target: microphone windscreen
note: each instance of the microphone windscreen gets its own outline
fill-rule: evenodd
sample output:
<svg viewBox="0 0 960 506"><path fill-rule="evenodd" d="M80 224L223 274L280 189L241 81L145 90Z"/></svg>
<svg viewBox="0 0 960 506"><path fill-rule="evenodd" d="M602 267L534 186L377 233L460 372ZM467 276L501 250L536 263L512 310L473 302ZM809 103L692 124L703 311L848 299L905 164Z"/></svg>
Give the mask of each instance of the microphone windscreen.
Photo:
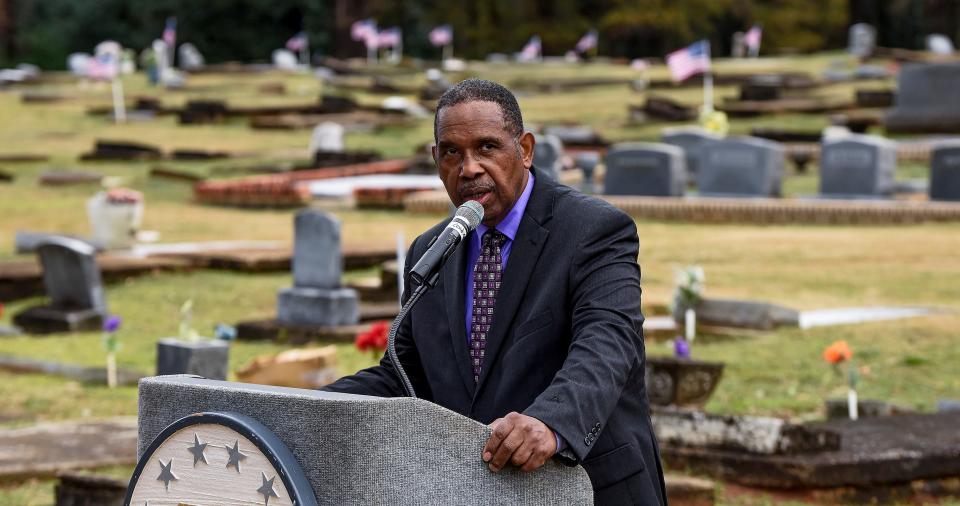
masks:
<svg viewBox="0 0 960 506"><path fill-rule="evenodd" d="M468 231L472 231L479 225L483 218L484 210L482 205L475 201L471 200L466 202L457 209L455 216L458 216L466 220L468 225Z"/></svg>

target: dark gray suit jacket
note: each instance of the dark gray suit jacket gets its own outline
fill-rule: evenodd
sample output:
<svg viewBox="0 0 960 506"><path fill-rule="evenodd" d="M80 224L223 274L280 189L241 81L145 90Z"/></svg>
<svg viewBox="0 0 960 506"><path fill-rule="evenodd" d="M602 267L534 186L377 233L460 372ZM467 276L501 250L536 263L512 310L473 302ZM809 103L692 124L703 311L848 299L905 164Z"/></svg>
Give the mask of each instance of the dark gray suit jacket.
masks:
<svg viewBox="0 0 960 506"><path fill-rule="evenodd" d="M426 293L402 325L397 338L397 353L419 396L486 424L514 410L536 418L553 428L569 445L567 452L587 470L595 490L597 504L666 504L666 498L658 447L652 429L644 380L645 353L641 326L638 239L635 223L625 214L606 203L555 183L535 169L536 181L503 274L479 383L473 381L465 328L465 288L466 248L462 244L444 265L438 286ZM378 365L333 383L327 390L381 396L404 396L404 391L388 358ZM429 242L450 222L446 219L416 239L409 250L405 267L406 287L410 287L409 270L425 251Z"/></svg>

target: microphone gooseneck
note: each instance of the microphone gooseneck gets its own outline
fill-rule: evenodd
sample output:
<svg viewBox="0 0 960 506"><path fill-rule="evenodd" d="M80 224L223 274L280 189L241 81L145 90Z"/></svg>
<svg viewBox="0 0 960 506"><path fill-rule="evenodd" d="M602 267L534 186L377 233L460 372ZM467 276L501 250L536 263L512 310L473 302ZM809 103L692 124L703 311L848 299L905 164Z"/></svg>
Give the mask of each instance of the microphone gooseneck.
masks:
<svg viewBox="0 0 960 506"><path fill-rule="evenodd" d="M410 271L410 278L418 284L416 288L403 306L392 324L388 334L387 355L409 397L416 398L416 394L411 382L399 360L396 350L396 335L403 320L426 291L435 286L439 279L440 268L446 260L467 235L479 225L483 218L484 211L482 205L474 201L468 201L458 208L454 217L439 235L432 240L425 253Z"/></svg>

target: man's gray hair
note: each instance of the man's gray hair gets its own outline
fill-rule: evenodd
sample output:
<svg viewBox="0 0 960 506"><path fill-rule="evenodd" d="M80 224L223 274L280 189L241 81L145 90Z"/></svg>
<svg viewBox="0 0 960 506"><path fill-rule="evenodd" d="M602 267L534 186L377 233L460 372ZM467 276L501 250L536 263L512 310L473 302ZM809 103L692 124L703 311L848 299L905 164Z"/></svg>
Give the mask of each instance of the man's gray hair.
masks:
<svg viewBox="0 0 960 506"><path fill-rule="evenodd" d="M505 87L495 82L475 78L471 78L460 82L443 93L438 102L436 112L434 124L434 131L435 141L437 140L438 126L438 120L440 113L443 108L463 103L478 101L484 101L496 103L501 110L504 122L513 135L518 136L523 132L523 122L521 112L515 96Z"/></svg>

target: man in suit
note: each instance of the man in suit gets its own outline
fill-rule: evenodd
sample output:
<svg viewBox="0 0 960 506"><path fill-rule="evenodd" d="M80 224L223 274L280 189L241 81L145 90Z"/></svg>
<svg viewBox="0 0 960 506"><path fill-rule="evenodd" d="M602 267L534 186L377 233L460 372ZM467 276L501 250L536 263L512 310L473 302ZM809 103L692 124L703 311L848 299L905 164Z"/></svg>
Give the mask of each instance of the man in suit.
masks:
<svg viewBox="0 0 960 506"><path fill-rule="evenodd" d="M553 456L568 464L582 463L591 479L597 504L666 504L659 452L651 425L644 376L645 357L641 325L637 230L631 218L614 207L561 185L532 166L534 136L524 130L519 107L512 93L496 83L471 78L452 87L438 100L433 156L451 201L457 206L474 199L484 207L484 220L444 264L437 287L427 292L401 325L395 342L399 359L418 396L491 426L493 430L480 455L494 473L509 465L532 472ZM385 357L380 364L333 383L327 390L381 396L403 396L405 391L390 360ZM412 242L404 270L407 288L410 284L409 270L450 220L438 224Z"/></svg>

